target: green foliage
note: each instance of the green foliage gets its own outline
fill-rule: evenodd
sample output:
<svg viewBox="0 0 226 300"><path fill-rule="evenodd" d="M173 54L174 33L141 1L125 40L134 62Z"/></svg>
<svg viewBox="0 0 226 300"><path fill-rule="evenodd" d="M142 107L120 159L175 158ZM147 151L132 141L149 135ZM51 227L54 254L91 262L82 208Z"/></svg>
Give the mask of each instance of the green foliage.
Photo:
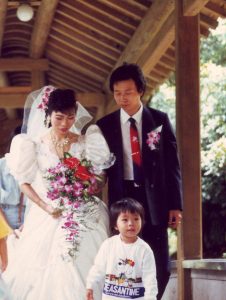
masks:
<svg viewBox="0 0 226 300"><path fill-rule="evenodd" d="M200 58L201 64L208 62L211 62L217 65L226 66L226 50L225 52L226 46L226 24L225 20L219 20L219 25L220 25L217 30L213 31L211 35L201 43L200 52L201 52L201 56Z"/></svg>
<svg viewBox="0 0 226 300"><path fill-rule="evenodd" d="M158 91L152 98L150 101L150 106L154 108L168 113L170 120L174 128L175 128L176 124L175 117L175 83L172 84L171 80L169 80L160 87Z"/></svg>
<svg viewBox="0 0 226 300"><path fill-rule="evenodd" d="M226 131L226 40L226 20L219 20L220 25L207 39L203 39L201 43L201 65L200 69L201 97L201 141L202 151L201 155L202 161L202 190L203 212L203 243L204 257L222 257L224 252L226 252L226 139L225 135ZM175 123L175 94L174 77L172 76L170 80L159 88L159 91L151 98L151 106L164 111L168 113L174 125ZM170 249L175 249L175 242L171 232L169 239L174 241Z"/></svg>

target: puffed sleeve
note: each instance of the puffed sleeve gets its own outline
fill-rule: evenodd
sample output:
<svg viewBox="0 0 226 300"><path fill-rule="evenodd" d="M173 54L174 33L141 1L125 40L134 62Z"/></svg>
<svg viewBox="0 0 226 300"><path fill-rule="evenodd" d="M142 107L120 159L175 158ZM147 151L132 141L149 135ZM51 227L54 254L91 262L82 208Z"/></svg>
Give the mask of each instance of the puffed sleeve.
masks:
<svg viewBox="0 0 226 300"><path fill-rule="evenodd" d="M85 146L86 158L91 161L94 166L99 168L101 169L105 169L111 166L114 162L114 158L110 152L109 148L106 141L99 128L97 125L91 125L87 130L85 137Z"/></svg>
<svg viewBox="0 0 226 300"><path fill-rule="evenodd" d="M20 184L27 183L31 184L32 183L37 172L37 168L36 151L35 143L25 134L19 134L13 138L10 149L10 153L6 154L6 158L7 164L10 170L10 172Z"/></svg>

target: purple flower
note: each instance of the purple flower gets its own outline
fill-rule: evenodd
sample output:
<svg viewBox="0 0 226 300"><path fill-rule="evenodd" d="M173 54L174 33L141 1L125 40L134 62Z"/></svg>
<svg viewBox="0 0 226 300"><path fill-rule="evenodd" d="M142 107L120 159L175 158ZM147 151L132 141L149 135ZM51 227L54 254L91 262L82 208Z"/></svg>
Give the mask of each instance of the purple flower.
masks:
<svg viewBox="0 0 226 300"><path fill-rule="evenodd" d="M87 208L87 201L96 206L96 199L93 195L98 187L97 180L94 173L95 169L91 165L89 161L83 159L82 162L79 162L82 167L80 171L89 172L89 177L77 176L76 167L72 168L61 162L54 167L47 169L46 173L44 176L46 180L48 187L47 197L53 202L53 207L62 209L62 213L61 217L62 221L62 228L65 233L65 240L71 243L71 248L68 249L68 255L73 256L80 242L80 230L81 232L80 224L82 224L82 230L87 227L88 229L87 221L84 217L83 210Z"/></svg>

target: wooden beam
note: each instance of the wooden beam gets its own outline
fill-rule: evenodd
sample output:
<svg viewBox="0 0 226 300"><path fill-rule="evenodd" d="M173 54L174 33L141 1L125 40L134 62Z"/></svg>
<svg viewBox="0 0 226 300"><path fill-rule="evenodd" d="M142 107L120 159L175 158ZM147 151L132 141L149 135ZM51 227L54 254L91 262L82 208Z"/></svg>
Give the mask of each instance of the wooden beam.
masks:
<svg viewBox="0 0 226 300"><path fill-rule="evenodd" d="M35 70L31 72L31 80L32 90L36 90L39 89L44 86L46 82L45 79L45 75L43 71Z"/></svg>
<svg viewBox="0 0 226 300"><path fill-rule="evenodd" d="M46 59L39 59L19 58L0 58L0 71L29 71L38 70L43 71L48 70L49 66L48 65L48 60Z"/></svg>
<svg viewBox="0 0 226 300"><path fill-rule="evenodd" d="M118 67L120 65L124 62L137 62L146 48L150 45L162 26L174 9L174 0L170 0L168 1L154 1L154 2L149 9L137 29L133 36L130 40L127 46L118 60L114 68ZM105 89L108 89L108 78L104 85Z"/></svg>
<svg viewBox="0 0 226 300"><path fill-rule="evenodd" d="M37 15L35 19L35 22L31 39L30 50L30 57L33 58L39 58L43 56L44 51L49 33L51 24L52 23L56 8L57 5L59 0L42 0L38 10Z"/></svg>
<svg viewBox="0 0 226 300"><path fill-rule="evenodd" d="M5 21L7 9L7 5L8 1L6 0L1 0L0 3L0 53L1 55L1 51L3 42L3 38L5 25Z"/></svg>
<svg viewBox="0 0 226 300"><path fill-rule="evenodd" d="M1 72L0 70L0 87L4 87L4 86L8 85L8 80L7 76L5 72Z"/></svg>
<svg viewBox="0 0 226 300"><path fill-rule="evenodd" d="M90 107L97 107L102 106L105 102L105 95L102 93L96 93L90 92L86 93L76 93L78 101L85 107L89 108Z"/></svg>
<svg viewBox="0 0 226 300"><path fill-rule="evenodd" d="M54 61L64 67L67 68L76 70L79 74L79 71L83 76L86 75L90 78L94 77L95 75L95 79L94 80L102 82L104 78L104 76L100 76L100 75L97 71L96 73L89 69L91 69L92 68L87 68L83 66L78 64L77 61L73 60L70 60L64 56L58 54L54 51L50 50L47 51L47 55L48 57L48 54L52 61Z"/></svg>
<svg viewBox="0 0 226 300"><path fill-rule="evenodd" d="M183 15L186 16L194 16L198 14L201 10L209 1L210 0L183 0Z"/></svg>
<svg viewBox="0 0 226 300"><path fill-rule="evenodd" d="M172 12L174 8L174 0L168 1L154 1L154 2L149 9L146 14L142 21L138 27L132 38L123 52L117 63L116 67L120 65L125 61L130 62L136 62L146 48L148 46L159 31L161 27L167 19Z"/></svg>
<svg viewBox="0 0 226 300"><path fill-rule="evenodd" d="M188 300L192 299L191 278L190 273L183 269L182 265L182 261L186 259L200 259L202 256L202 218L201 187L200 128L200 97L199 58L200 27L199 14L190 18L183 15L183 5L181 0L176 0L176 124L179 149L183 184L183 200L184 204L183 219L180 230L178 233L179 239L182 243L178 246L178 290L179 295L178 299L183 300Z"/></svg>
<svg viewBox="0 0 226 300"><path fill-rule="evenodd" d="M0 87L0 107L3 108L9 109L10 108L23 108L27 96L32 90L30 86L18 87L6 86L8 87Z"/></svg>
<svg viewBox="0 0 226 300"><path fill-rule="evenodd" d="M21 1L11 1L9 2L8 0L8 7L14 7L12 8L18 7L21 3ZM40 0L38 1L30 1L29 4L31 6L39 6L40 4Z"/></svg>
<svg viewBox="0 0 226 300"><path fill-rule="evenodd" d="M143 71L145 75L149 74L161 57L163 55L175 38L175 14L176 13L172 12L163 25L159 31L158 35L155 36L149 45L138 60L137 63L139 64Z"/></svg>

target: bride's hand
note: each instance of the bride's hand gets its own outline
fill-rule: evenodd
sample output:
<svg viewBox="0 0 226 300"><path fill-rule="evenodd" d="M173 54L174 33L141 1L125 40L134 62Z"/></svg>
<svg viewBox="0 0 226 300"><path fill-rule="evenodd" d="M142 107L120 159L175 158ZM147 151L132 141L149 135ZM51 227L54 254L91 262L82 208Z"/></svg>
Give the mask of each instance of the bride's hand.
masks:
<svg viewBox="0 0 226 300"><path fill-rule="evenodd" d="M53 208L52 206L48 205L47 205L45 210L47 210L45 211L49 214L54 218L57 218L61 216L62 212L62 211L61 209Z"/></svg>
<svg viewBox="0 0 226 300"><path fill-rule="evenodd" d="M51 214L53 218L59 218L62 214L62 210L60 209L56 209L58 208L54 209L52 213Z"/></svg>

